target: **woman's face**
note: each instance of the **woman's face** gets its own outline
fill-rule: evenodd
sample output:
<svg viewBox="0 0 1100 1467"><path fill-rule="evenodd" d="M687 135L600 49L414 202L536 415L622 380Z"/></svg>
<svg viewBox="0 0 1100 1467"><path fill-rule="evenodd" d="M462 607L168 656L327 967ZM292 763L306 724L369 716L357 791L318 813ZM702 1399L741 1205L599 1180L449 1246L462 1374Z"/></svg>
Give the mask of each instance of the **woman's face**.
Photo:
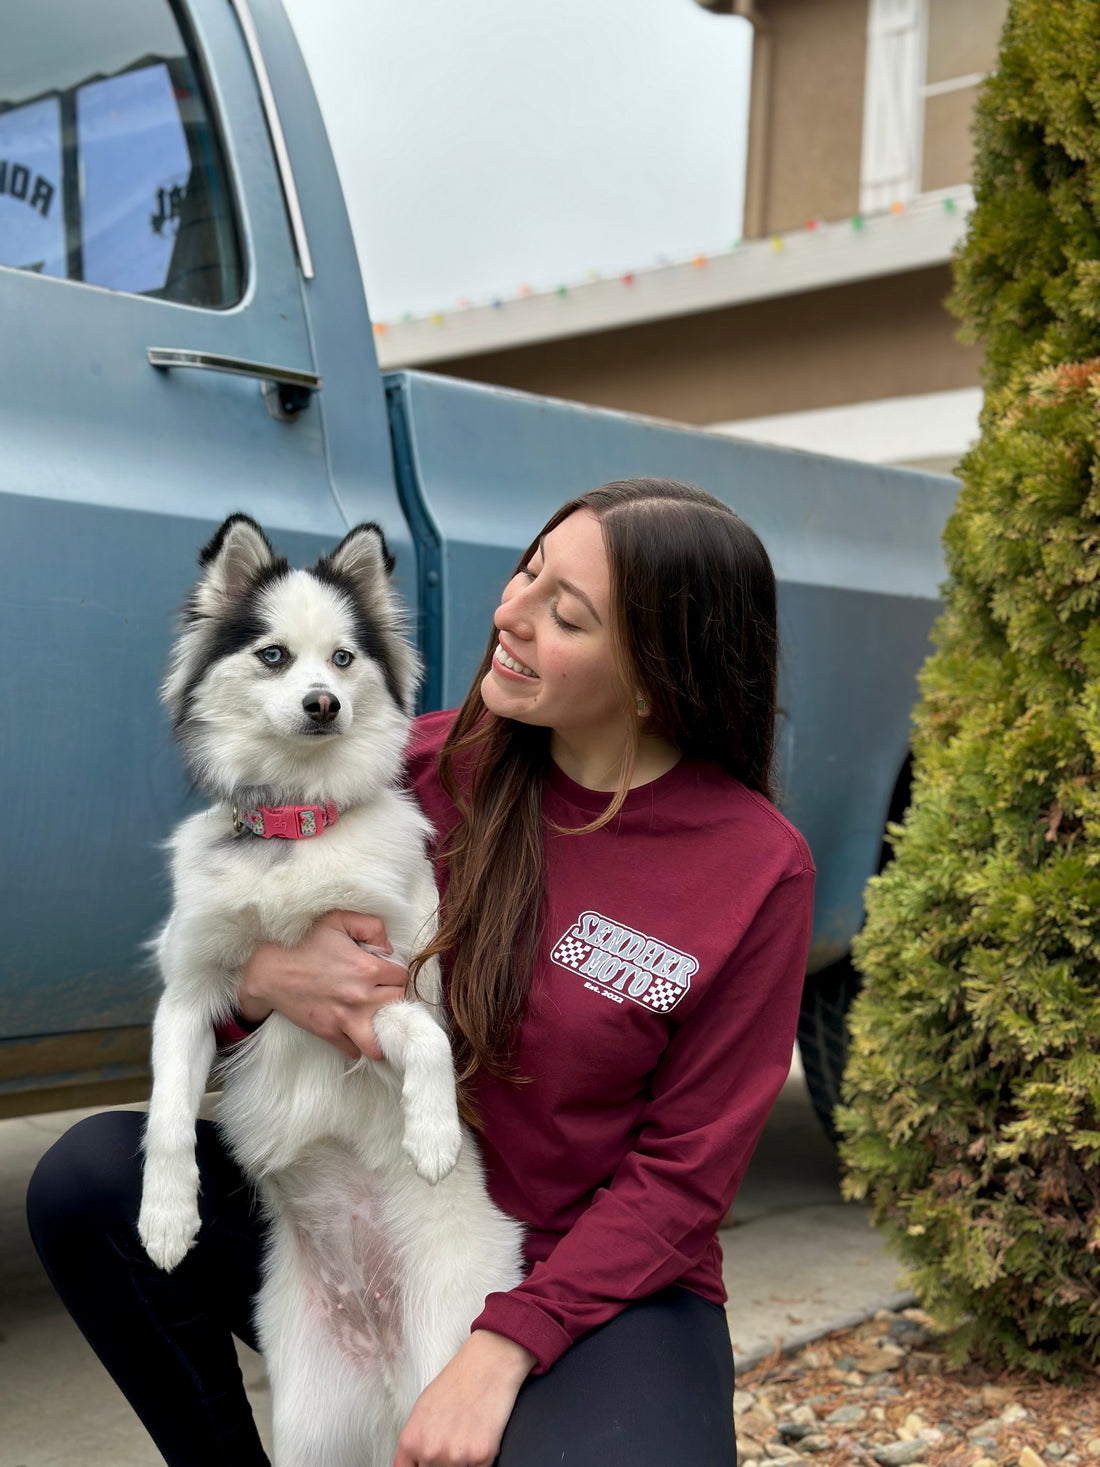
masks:
<svg viewBox="0 0 1100 1467"><path fill-rule="evenodd" d="M628 740L628 689L624 688L613 654L611 635L610 569L599 521L591 510L578 510L547 534L525 567L505 586L494 620L499 637L492 667L481 683L482 701L493 714L550 729L574 749L596 752L606 746L616 758Z"/></svg>

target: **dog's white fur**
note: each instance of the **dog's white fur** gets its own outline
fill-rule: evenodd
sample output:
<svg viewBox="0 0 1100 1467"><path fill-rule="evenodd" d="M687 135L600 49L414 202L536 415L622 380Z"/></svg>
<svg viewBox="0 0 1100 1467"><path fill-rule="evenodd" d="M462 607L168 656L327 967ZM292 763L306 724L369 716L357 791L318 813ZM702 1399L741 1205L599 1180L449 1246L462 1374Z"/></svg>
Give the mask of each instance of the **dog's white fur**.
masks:
<svg viewBox="0 0 1100 1467"><path fill-rule="evenodd" d="M324 912L345 908L380 916L396 953L412 954L434 930L437 894L424 849L429 827L411 797L396 789L417 670L390 588L384 540L373 525L355 529L327 561L330 576L280 570L258 525L234 516L204 552L205 569L174 652L164 691L192 775L215 803L180 826L171 843L175 907L154 945L165 985L153 1028L154 1084L147 1125L139 1234L151 1259L167 1271L179 1264L199 1232L194 1123L214 1055L214 1025L234 1007L239 970L261 940L296 945ZM415 1398L459 1348L487 1293L511 1287L519 1278L519 1228L488 1201L472 1138L459 1126L450 1049L442 1026L438 966L432 962L420 973L418 998L387 1005L374 1020L385 1062L353 1061L275 1013L231 1054L217 1124L262 1198L272 1226L256 1323L272 1386L276 1467L388 1467ZM232 834L232 805L322 804L330 799L341 810L336 824L313 839L289 841ZM341 710L330 728L319 733L303 712L303 697L322 689L338 696ZM256 655L273 644L289 653L286 666L274 671ZM377 637L373 657L357 635L368 622ZM332 661L337 648L355 654L346 670ZM237 645L225 646L234 617Z"/></svg>

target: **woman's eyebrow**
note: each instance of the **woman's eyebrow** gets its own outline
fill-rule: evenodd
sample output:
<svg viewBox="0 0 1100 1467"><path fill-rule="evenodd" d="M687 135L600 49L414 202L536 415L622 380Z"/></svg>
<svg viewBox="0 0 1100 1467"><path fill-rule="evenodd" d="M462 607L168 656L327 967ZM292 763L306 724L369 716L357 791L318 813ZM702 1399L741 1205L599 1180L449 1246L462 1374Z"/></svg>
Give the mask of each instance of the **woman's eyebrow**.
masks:
<svg viewBox="0 0 1100 1467"><path fill-rule="evenodd" d="M591 600L582 590L569 581L559 578L558 585L565 591L571 594L585 605L597 623L602 626L602 621Z"/></svg>
<svg viewBox="0 0 1100 1467"><path fill-rule="evenodd" d="M586 606L598 625L603 626L601 618L590 598L578 587L569 581L559 577L558 584L563 590L571 594L579 600ZM539 552L545 562L544 537L540 537L538 544Z"/></svg>

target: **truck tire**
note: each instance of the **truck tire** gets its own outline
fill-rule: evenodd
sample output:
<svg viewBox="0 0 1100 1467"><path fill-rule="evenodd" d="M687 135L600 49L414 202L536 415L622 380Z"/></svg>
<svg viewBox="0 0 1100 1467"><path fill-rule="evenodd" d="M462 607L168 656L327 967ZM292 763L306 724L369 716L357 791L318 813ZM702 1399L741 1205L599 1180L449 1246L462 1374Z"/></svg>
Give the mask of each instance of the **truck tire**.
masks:
<svg viewBox="0 0 1100 1467"><path fill-rule="evenodd" d="M828 966L807 977L804 985L797 1031L798 1047L813 1109L834 1147L839 1138L834 1119L835 1108L840 1102L841 1083L846 1061L849 1036L847 1018L850 1005L860 990L862 981L848 954ZM909 753L903 763L894 787L887 816L887 824L901 822L910 804L912 780L912 757ZM883 834L876 870L880 874L892 858L893 850Z"/></svg>
<svg viewBox="0 0 1100 1467"><path fill-rule="evenodd" d="M840 1100L840 1090L848 1046L847 1016L849 1007L860 988L861 980L848 955L828 967L806 977L798 1025L798 1044L807 1086L814 1110L827 1135L834 1145L839 1141L833 1113Z"/></svg>

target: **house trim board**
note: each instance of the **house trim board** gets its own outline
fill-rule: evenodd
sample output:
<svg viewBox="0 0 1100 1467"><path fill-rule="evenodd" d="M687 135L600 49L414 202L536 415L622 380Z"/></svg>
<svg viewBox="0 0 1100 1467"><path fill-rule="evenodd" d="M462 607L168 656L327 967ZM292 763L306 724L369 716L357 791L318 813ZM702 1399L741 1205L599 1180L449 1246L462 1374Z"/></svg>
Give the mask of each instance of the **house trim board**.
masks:
<svg viewBox="0 0 1100 1467"><path fill-rule="evenodd" d="M424 364L725 308L744 303L819 290L864 279L903 273L948 262L964 234L973 202L973 189L968 185L922 195L899 210L839 221L814 221L806 227L766 239L752 239L717 254L635 272L628 280L619 276L569 286L564 293L543 292L402 321L376 323L376 349L383 369Z"/></svg>

